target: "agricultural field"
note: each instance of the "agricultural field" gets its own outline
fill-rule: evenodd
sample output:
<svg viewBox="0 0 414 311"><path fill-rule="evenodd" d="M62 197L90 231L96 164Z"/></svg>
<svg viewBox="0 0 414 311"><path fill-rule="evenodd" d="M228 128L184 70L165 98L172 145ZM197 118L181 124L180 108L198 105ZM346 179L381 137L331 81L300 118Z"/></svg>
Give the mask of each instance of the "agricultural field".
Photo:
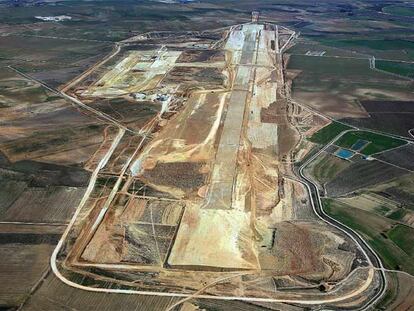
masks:
<svg viewBox="0 0 414 311"><path fill-rule="evenodd" d="M412 275L405 274L397 272L387 272L387 285L388 289L386 294L381 300L377 307L392 310L396 310L399 308L409 308L413 305L414 301L414 297L412 294L413 290L413 284L414 280Z"/></svg>
<svg viewBox="0 0 414 311"><path fill-rule="evenodd" d="M323 185L330 181L342 171L346 169L347 167L351 166L351 163L333 155L329 153L324 153L319 157L317 161L313 162L311 166L308 167L308 171L310 175L314 177L317 182L321 185Z"/></svg>
<svg viewBox="0 0 414 311"><path fill-rule="evenodd" d="M100 1L86 2L73 0L69 2L63 1L56 5L36 6L30 5L23 5L15 8L13 16L7 14L8 7L0 8L0 15L5 16L3 20L5 25L16 25L18 26L2 30L20 36L31 35L72 38L110 42L120 41L128 38L137 33L142 33L154 30L163 31L198 30L202 29L215 28L231 23L233 19L246 19L250 16L245 12L233 9L228 10L214 4L200 4L196 3L183 6L166 4L161 2L149 1L139 4L129 0L115 4L110 1ZM57 16L61 15L70 16L71 19L59 23L42 25L34 16ZM214 17L216 13L226 14L227 18L218 24ZM157 21L157 28L154 29L153 21ZM30 27L17 27L29 23Z"/></svg>
<svg viewBox="0 0 414 311"><path fill-rule="evenodd" d="M390 239L401 249L407 254L410 256L414 256L414 243L413 236L414 238L413 232L414 234L413 228L408 227L408 226L401 225L397 225L391 229L387 234Z"/></svg>
<svg viewBox="0 0 414 311"><path fill-rule="evenodd" d="M1 99L2 122L0 126L0 148L8 160L12 162L26 160L46 161L52 163L75 165L86 161L101 143L103 138L102 131L105 127L104 123L99 120L79 111L63 98L46 89L34 81L23 77L11 69L7 69L2 75L0 82L2 92Z"/></svg>
<svg viewBox="0 0 414 311"><path fill-rule="evenodd" d="M326 144L333 140L336 137L343 132L352 128L348 126L341 123L336 122L332 122L315 133L310 137L308 139L312 142L320 144Z"/></svg>
<svg viewBox="0 0 414 311"><path fill-rule="evenodd" d="M133 295L110 295L102 293L96 293L74 288L62 283L54 275L49 274L42 285L40 290L28 300L24 306L24 310L35 311L45 309L53 309L57 311L64 311L68 308L77 309L87 308L87 310L97 311L102 310L107 311L111 311L115 309L122 310L163 310L173 305L179 298L149 296ZM191 299L182 305L181 310L200 308L208 308L214 310L229 310L234 309L246 311L263 311L267 309L263 303L250 303L239 301L230 301L211 299ZM284 304L272 303L272 306L282 306ZM291 311L298 310L295 306Z"/></svg>
<svg viewBox="0 0 414 311"><path fill-rule="evenodd" d="M4 226L0 226L0 237L1 239L0 250L3 259L0 265L0 278L1 282L0 289L0 299L1 307L6 310L11 309L20 304L24 301L38 281L49 268L49 258L53 250L54 246L62 231L55 234L55 238L49 241L36 241L36 239L31 239L25 234L18 233L20 228L12 228L13 233L5 233ZM44 234L33 233L41 238L45 238ZM35 227L32 231L36 231Z"/></svg>
<svg viewBox="0 0 414 311"><path fill-rule="evenodd" d="M412 274L413 268L407 263L412 261L411 236L413 236L413 212L410 201L412 199L409 194L413 188L410 161L409 161L412 144L395 138L369 132L353 131L345 134L333 144L351 150L358 150L363 154L373 154L384 162L379 162L374 159L370 161L354 156L347 160L341 159L335 146L331 146L306 168L306 173L318 183L327 197L323 202L325 211L331 216L364 235L372 247L378 252L384 263L389 269L403 270ZM323 129L313 135L318 135Z"/></svg>
<svg viewBox="0 0 414 311"><path fill-rule="evenodd" d="M407 16L413 16L414 14L414 8L412 7L407 6L403 6L396 4L398 5L390 5L383 8L382 11L386 13L394 15Z"/></svg>
<svg viewBox="0 0 414 311"><path fill-rule="evenodd" d="M300 37L295 45L291 47L288 51L290 55L301 55L317 57L355 57L366 58L369 56L366 54L339 48L335 46L324 45L323 43L316 41L311 37L310 38Z"/></svg>
<svg viewBox="0 0 414 311"><path fill-rule="evenodd" d="M374 154L386 151L386 150L396 148L401 146L407 144L407 142L402 140L370 132L358 131L347 132L336 141L335 140L335 144L341 147L348 148L348 149L357 150L361 153L368 156Z"/></svg>
<svg viewBox="0 0 414 311"><path fill-rule="evenodd" d="M0 53L0 64L7 66L12 66L20 70L25 73L29 74L35 78L47 83L53 87L57 87L72 79L94 64L111 51L112 47L111 43L88 41L75 41L70 39L56 40L52 38L44 37L25 37L11 36L0 36L0 43L2 47Z"/></svg>
<svg viewBox="0 0 414 311"><path fill-rule="evenodd" d="M412 100L414 96L409 82L403 79L370 69L368 59L316 57L301 55L293 55L289 58L288 69L298 73L292 83L292 98L299 103L304 103L314 109L336 119L351 118L358 121L361 118L369 118L368 113L360 103L361 101L370 100L393 100L396 98L406 101Z"/></svg>
<svg viewBox="0 0 414 311"><path fill-rule="evenodd" d="M412 173L396 179L384 184L380 184L373 187L373 190L382 193L387 197L397 202L406 210L414 210L413 201L412 202L413 196L412 191L414 184L413 178L413 174Z"/></svg>
<svg viewBox="0 0 414 311"><path fill-rule="evenodd" d="M341 120L348 124L355 126L374 130L410 138L413 136L409 133L414 126L413 120L414 114L414 102L405 100L387 100L373 100L361 101L361 106L369 113L369 117L357 118L345 118Z"/></svg>
<svg viewBox="0 0 414 311"><path fill-rule="evenodd" d="M401 76L407 77L413 79L414 77L414 64L412 63L403 63L399 62L385 61L380 60L376 62L376 68Z"/></svg>
<svg viewBox="0 0 414 311"><path fill-rule="evenodd" d="M392 220L379 216L374 213L370 213L339 202L335 200L326 199L324 202L324 207L328 214L338 219L345 224L353 228L366 237L369 242L376 250L384 261L385 265L390 269L398 270L402 270L412 274L414 269L413 263L412 244L411 238L414 232L413 228L398 225Z"/></svg>
<svg viewBox="0 0 414 311"><path fill-rule="evenodd" d="M349 197L343 197L338 200L350 206L371 212L375 213L382 216L392 218L390 219L398 220L396 216L400 212L404 210L399 204L391 199L384 196L380 193L372 192L365 190L363 190L358 192L355 196Z"/></svg>
<svg viewBox="0 0 414 311"><path fill-rule="evenodd" d="M414 145L412 144L407 144L399 148L385 152L379 154L374 157L378 157L377 158L399 166L409 170L414 171L414 164L412 160L414 157Z"/></svg>
<svg viewBox="0 0 414 311"><path fill-rule="evenodd" d="M373 39L363 38L365 39L343 40L327 39L323 39L319 40L320 43L326 45L353 51L355 50L360 51L368 55L373 55L379 58L386 58L392 55L396 59L407 59L412 60L414 57L414 43L412 40L400 39ZM404 54L401 53L402 50Z"/></svg>
<svg viewBox="0 0 414 311"><path fill-rule="evenodd" d="M359 189L388 181L409 173L405 170L377 161L369 161L363 160L355 163L342 171L326 184L326 191L332 196L338 196L345 195Z"/></svg>

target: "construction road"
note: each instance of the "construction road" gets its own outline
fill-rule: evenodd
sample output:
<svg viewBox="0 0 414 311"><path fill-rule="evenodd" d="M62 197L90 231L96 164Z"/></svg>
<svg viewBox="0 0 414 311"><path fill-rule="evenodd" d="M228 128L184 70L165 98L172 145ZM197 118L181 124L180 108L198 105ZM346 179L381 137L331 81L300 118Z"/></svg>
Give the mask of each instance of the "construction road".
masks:
<svg viewBox="0 0 414 311"><path fill-rule="evenodd" d="M222 133L216 155L210 185L207 202L203 207L207 209L230 209L232 204L233 185L235 184L237 161L237 156L240 144L245 109L249 105L248 100L253 88L254 74L254 69L251 65L257 63L258 44L262 29L262 25L247 25L250 27L243 27L244 38L243 47L241 53L240 62L235 66L234 71L236 72L232 87Z"/></svg>
<svg viewBox="0 0 414 311"><path fill-rule="evenodd" d="M318 188L314 182L304 174L304 169L332 144L345 134L353 131L353 129L342 132L338 135L330 142L315 154L307 160L304 164L300 166L296 173L301 178L302 182L308 190L313 210L316 215L325 222L348 235L358 246L367 259L369 263L379 271L380 277L380 287L375 294L365 305L361 310L365 310L376 303L380 299L387 289L387 284L385 270L381 260L374 250L371 247L359 234L352 229L331 217L324 211Z"/></svg>
<svg viewBox="0 0 414 311"><path fill-rule="evenodd" d="M356 243L372 267L367 267L369 276L359 287L349 291L338 297L323 299L286 299L264 298L237 296L217 296L203 295L201 289L193 294L147 291L127 289L113 289L90 287L74 283L61 274L56 261L59 253L82 208L88 199L93 189L100 170L104 168L124 134L128 129L109 116L93 110L76 99L64 93L58 93L78 105L117 125L119 130L118 134L105 156L99 163L92 175L88 188L71 221L53 253L51 260L52 271L59 279L70 286L89 291L98 292L128 294L136 294L173 297L195 297L226 300L236 300L262 302L281 302L308 305L315 305L338 302L355 297L370 287L375 277L375 268L379 270L381 285L377 290L375 294L365 305L363 309L370 307L382 297L386 289L386 278L383 265L379 257L360 235L348 227L333 219L324 212L317 186L303 174L304 168L323 152L324 148L307 160L296 172L308 190L313 210L316 215L325 222L346 234ZM241 137L246 110L249 106L249 100L254 88L255 78L255 66L258 65L257 58L259 51L259 44L263 29L263 25L247 24L243 26L243 40L240 57L234 65L235 76L228 99L228 107L212 170L210 185L205 204L201 207L205 210L218 209L231 209L233 192L237 173L237 157L241 142ZM123 169L105 204L91 227L92 233L98 227L119 189L122 182L122 178L139 150L143 142L150 133L150 129L144 133L139 133L143 138L133 155L129 159ZM281 51L285 48L289 41L295 37L293 33L290 39L282 46ZM344 131L334 139L331 143L345 133Z"/></svg>

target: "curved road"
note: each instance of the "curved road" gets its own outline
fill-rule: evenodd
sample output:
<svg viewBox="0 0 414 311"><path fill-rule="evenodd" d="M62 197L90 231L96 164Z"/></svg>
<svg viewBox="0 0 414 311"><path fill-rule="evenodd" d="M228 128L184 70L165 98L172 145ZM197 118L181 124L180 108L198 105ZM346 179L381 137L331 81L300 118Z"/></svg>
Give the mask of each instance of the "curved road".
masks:
<svg viewBox="0 0 414 311"><path fill-rule="evenodd" d="M353 128L342 132L315 154L308 159L305 163L300 166L296 173L301 178L302 182L306 187L308 189L313 209L316 215L325 222L343 232L348 236L356 243L371 265L378 269L380 276L381 286L375 296L371 298L361 310L365 310L372 306L380 299L387 289L387 285L386 276L382 262L380 258L367 242L362 237L361 235L349 227L334 219L325 212L321 201L318 188L316 184L304 174L304 169L334 142L348 132L353 131Z"/></svg>

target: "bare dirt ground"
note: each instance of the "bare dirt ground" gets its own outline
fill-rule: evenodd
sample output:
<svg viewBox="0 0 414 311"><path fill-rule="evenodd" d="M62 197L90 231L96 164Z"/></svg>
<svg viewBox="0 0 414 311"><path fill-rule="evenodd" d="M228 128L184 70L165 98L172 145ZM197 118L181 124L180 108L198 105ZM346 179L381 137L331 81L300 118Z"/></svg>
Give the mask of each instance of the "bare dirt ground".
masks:
<svg viewBox="0 0 414 311"><path fill-rule="evenodd" d="M141 129L150 129L146 141L128 133L122 138L102 172L89 199L77 218L65 248L57 259L66 277L84 276L92 279L144 290L160 288L168 292L185 289L186 294L202 287L207 294L254 297L297 297L289 288L303 286L311 289L305 295L308 299L320 296L319 283L329 282L333 286L348 276L354 268L365 261L350 240L341 233L318 222L312 211L306 188L294 178L293 163L305 155L295 153L295 147L303 142L303 135L327 122L323 119L291 103L288 98L290 82L286 83L284 59L277 51L290 42L294 34L288 29L268 24L245 24L224 32L222 41L209 43L216 48L204 50L181 47L177 54L177 40L154 49L123 52L88 85L80 83L80 90L73 89L72 93L94 105L93 97L127 96L138 104L151 101L161 106L160 112ZM363 280L368 283L375 279L373 272L367 270L362 278L349 278L349 282L369 295L375 286L363 285ZM136 84L132 90L126 83L146 75L148 84ZM287 289L283 292L275 291L275 286ZM337 290L349 294L349 287ZM111 140L102 144L102 153ZM153 74L162 71L162 77ZM101 273L108 270L110 276Z"/></svg>

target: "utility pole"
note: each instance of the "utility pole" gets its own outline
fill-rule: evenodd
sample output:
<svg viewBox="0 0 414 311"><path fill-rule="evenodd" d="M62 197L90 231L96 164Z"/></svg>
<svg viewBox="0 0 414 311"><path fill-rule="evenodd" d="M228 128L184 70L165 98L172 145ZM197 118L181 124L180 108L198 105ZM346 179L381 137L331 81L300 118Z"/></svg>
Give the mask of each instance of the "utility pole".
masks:
<svg viewBox="0 0 414 311"><path fill-rule="evenodd" d="M375 56L371 56L373 57L369 59L370 70L371 69L376 69L375 60Z"/></svg>

